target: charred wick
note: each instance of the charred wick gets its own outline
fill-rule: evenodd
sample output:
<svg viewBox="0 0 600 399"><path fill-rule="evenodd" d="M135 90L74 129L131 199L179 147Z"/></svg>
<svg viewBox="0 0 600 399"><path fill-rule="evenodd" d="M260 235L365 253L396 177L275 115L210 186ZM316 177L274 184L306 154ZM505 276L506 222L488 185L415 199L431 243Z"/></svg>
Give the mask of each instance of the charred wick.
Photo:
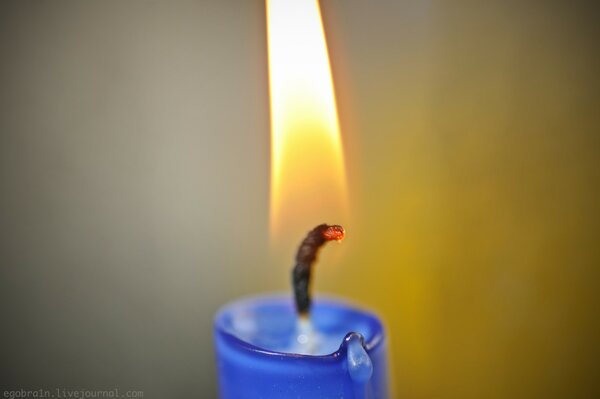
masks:
<svg viewBox="0 0 600 399"><path fill-rule="evenodd" d="M344 238L345 232L343 227L338 225L333 225L321 224L310 231L300 245L297 252L295 260L295 265L292 272L292 281L297 311L301 317L307 317L311 306L310 282L312 266L316 261L319 249L327 242L333 240L340 241Z"/></svg>

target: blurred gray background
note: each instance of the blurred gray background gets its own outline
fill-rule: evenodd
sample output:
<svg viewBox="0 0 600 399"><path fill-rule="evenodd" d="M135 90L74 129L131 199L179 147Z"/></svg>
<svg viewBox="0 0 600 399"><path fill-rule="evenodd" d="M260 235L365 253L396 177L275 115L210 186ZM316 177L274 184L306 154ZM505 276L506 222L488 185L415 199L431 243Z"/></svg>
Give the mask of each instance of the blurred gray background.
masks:
<svg viewBox="0 0 600 399"><path fill-rule="evenodd" d="M241 294L272 288L265 263L268 219L268 107L263 3L257 1L133 2L32 2L1 2L0 6L1 104L0 170L2 193L0 198L2 327L1 379L5 387L62 387L140 389L150 398L215 397L211 327L212 314L219 305Z"/></svg>
<svg viewBox="0 0 600 399"><path fill-rule="evenodd" d="M0 287L1 306L0 389L64 388L142 390L147 398L206 398L216 396L211 328L213 312L223 303L248 293L287 289L288 265L275 265L268 252L269 137L265 21L263 1L4 1L0 3ZM391 334L392 379L397 396L415 398L595 397L598 393L598 210L600 173L598 119L598 11L591 2L362 1L322 0L349 167L356 235L347 242L343 274L322 269L318 289L349 297L381 311Z"/></svg>

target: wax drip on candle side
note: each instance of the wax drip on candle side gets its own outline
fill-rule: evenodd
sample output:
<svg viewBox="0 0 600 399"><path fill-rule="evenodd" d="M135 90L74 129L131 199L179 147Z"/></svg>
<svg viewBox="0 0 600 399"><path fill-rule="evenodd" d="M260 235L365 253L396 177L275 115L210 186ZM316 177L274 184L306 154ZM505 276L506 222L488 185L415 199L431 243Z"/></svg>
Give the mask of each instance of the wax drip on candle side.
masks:
<svg viewBox="0 0 600 399"><path fill-rule="evenodd" d="M321 224L310 231L300 245L295 258L296 263L292 271L292 282L296 307L299 316L297 326L297 336L294 351L298 353L309 354L319 353L320 349L321 336L313 329L309 316L311 304L310 283L312 268L313 264L316 262L319 250L327 241L342 241L345 235L345 231L343 227L338 225L333 225Z"/></svg>

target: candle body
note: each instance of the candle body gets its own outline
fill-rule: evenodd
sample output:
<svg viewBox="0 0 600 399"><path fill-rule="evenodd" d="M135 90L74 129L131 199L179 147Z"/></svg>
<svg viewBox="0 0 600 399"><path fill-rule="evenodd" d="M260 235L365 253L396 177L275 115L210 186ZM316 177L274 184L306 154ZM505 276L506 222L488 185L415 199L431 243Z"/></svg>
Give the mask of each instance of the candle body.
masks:
<svg viewBox="0 0 600 399"><path fill-rule="evenodd" d="M320 355L301 355L287 352L297 338L295 309L290 298L282 296L252 298L234 303L222 309L217 315L215 321L215 338L220 395L222 399L316 398L383 399L388 397L386 348L382 324L374 315L342 303L330 300L316 300L311 311L311 320L315 329L322 338Z"/></svg>

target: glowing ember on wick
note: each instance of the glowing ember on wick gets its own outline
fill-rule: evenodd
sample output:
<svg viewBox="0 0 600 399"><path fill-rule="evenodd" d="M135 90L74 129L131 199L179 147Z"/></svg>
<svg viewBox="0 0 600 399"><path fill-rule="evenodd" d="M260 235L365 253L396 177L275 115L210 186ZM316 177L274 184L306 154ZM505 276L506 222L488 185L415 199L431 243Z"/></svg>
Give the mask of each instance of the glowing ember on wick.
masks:
<svg viewBox="0 0 600 399"><path fill-rule="evenodd" d="M345 235L344 227L337 225L333 225L321 224L310 231L300 245L296 254L295 265L292 272L292 281L295 298L295 301L299 316L306 319L309 313L311 304L310 285L312 266L316 261L319 249L328 241L342 241Z"/></svg>

